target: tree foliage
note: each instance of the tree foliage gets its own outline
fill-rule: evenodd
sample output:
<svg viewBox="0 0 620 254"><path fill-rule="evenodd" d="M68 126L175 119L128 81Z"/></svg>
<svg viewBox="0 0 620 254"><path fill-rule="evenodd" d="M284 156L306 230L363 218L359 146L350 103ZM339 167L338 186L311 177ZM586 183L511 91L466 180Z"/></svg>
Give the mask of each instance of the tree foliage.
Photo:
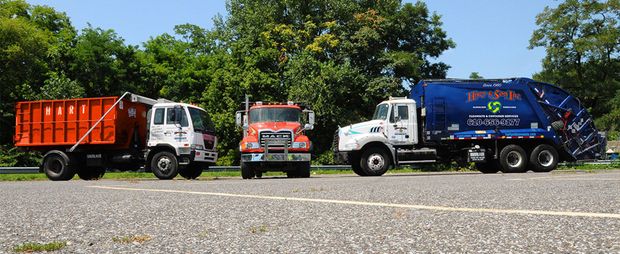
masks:
<svg viewBox="0 0 620 254"><path fill-rule="evenodd" d="M469 75L469 79L483 79L485 78L478 73L479 72L473 72Z"/></svg>
<svg viewBox="0 0 620 254"><path fill-rule="evenodd" d="M366 119L377 103L391 95L405 95L408 86L423 78L444 78L449 66L435 60L441 53L456 45L447 36L438 15L430 12L423 2L404 4L400 1L308 0L281 1L271 0L228 0L227 6L228 15L214 17L214 27L208 30L192 24L179 24L172 34L155 35L140 47L129 45L113 30L89 26L78 32L65 14L46 6L30 5L22 0L0 0L0 83L7 88L1 95L2 130L14 123L13 103L20 100L103 96L118 95L126 90L152 97L162 97L173 100L200 104L209 111L216 125L221 164L238 163L238 143L242 135L234 124L234 115L246 93L254 100L273 101L295 100L309 103L317 114L317 126L310 134L317 154L324 158L338 124L342 125ZM3 131L0 144L9 144L12 131Z"/></svg>
<svg viewBox="0 0 620 254"><path fill-rule="evenodd" d="M553 8L547 8L537 16L536 22L539 27L534 31L530 40L530 48L539 47L545 47L547 54L543 61L543 70L535 75L536 79L560 85L573 94L578 95L582 102L599 121L596 122L605 129L612 130L619 130L620 110L620 67L620 0L568 0Z"/></svg>
<svg viewBox="0 0 620 254"><path fill-rule="evenodd" d="M448 68L446 64L433 62L434 58L455 45L441 28L442 24L438 15L429 13L425 3L403 4L399 1L328 1L324 0L306 1L259 1L231 0L226 4L229 15L226 20L220 19L214 31L222 42L219 46L231 59L233 67L241 75L234 85L240 88L230 92L241 92L236 94L224 94L215 98L229 98L233 106L242 100L243 93L249 94L253 100L280 101L289 100L309 102L317 114L317 125L311 136L319 153L329 149L336 126L364 120L378 102L391 95L402 95L406 93L405 86L424 78L444 78Z"/></svg>

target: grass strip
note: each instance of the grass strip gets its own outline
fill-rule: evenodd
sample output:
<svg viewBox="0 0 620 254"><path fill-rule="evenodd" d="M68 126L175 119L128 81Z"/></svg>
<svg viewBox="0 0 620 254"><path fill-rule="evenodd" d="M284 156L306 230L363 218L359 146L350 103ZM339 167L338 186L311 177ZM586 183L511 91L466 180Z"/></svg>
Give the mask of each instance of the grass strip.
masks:
<svg viewBox="0 0 620 254"><path fill-rule="evenodd" d="M620 169L620 163L614 163L610 164L578 164L560 165L556 171L579 170L593 172L591 171ZM432 167L418 168L403 167L405 168L391 169L386 174L416 173L425 172L477 172L467 168L458 168L454 167L437 169ZM151 172L107 172L102 179L126 180L137 179L157 179ZM24 174L0 174L0 181L35 181L48 180L44 173L26 173ZM239 171L206 171L200 176L200 180L216 180L222 178L241 177ZM312 170L312 175L354 174L350 169L339 169L322 169ZM266 172L262 176L286 176L285 172ZM73 179L78 181L79 177L76 175ZM184 179L179 176L175 179Z"/></svg>
<svg viewBox="0 0 620 254"><path fill-rule="evenodd" d="M54 241L55 242L45 243L26 243L15 246L13 250L16 252L20 252L29 253L33 252L54 251L59 250L65 247L66 246L66 242L62 242Z"/></svg>

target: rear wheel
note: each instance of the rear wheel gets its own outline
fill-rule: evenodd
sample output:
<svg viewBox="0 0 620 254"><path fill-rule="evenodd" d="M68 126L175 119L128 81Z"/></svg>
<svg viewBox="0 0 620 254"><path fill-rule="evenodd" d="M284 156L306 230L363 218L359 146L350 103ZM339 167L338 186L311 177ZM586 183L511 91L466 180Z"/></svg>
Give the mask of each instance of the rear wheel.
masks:
<svg viewBox="0 0 620 254"><path fill-rule="evenodd" d="M363 152L360 160L361 168L365 176L380 176L384 174L388 169L390 165L391 161L386 152L382 149L377 147L372 148L368 149Z"/></svg>
<svg viewBox="0 0 620 254"><path fill-rule="evenodd" d="M177 176L178 172L178 162L176 157L171 153L166 151L162 151L154 155L151 164L151 169L156 177L162 180L167 180L172 179Z"/></svg>
<svg viewBox="0 0 620 254"><path fill-rule="evenodd" d="M480 163L476 163L475 165L478 171L485 174L497 173L498 172L500 167L496 161L488 161L490 162Z"/></svg>
<svg viewBox="0 0 620 254"><path fill-rule="evenodd" d="M65 181L69 180L73 178L75 174L75 169L71 166L67 155L61 152L48 154L44 159L43 164L43 170L48 178L53 181Z"/></svg>
<svg viewBox="0 0 620 254"><path fill-rule="evenodd" d="M530 168L535 172L550 172L556 168L559 160L559 156L557 150L551 146L545 144L541 144L535 148L532 152L530 156Z"/></svg>
<svg viewBox="0 0 620 254"><path fill-rule="evenodd" d="M500 155L500 160L499 162L501 166L501 171L505 173L522 173L527 171L526 167L528 163L526 153L524 149L517 145L507 145L501 150Z"/></svg>
<svg viewBox="0 0 620 254"><path fill-rule="evenodd" d="M83 180L97 180L101 179L104 175L106 171L105 168L101 167L81 167L77 172L78 176Z"/></svg>
<svg viewBox="0 0 620 254"><path fill-rule="evenodd" d="M243 162L241 164L241 173L242 179L250 179L254 177L255 175L255 173L253 167L251 167L249 163Z"/></svg>

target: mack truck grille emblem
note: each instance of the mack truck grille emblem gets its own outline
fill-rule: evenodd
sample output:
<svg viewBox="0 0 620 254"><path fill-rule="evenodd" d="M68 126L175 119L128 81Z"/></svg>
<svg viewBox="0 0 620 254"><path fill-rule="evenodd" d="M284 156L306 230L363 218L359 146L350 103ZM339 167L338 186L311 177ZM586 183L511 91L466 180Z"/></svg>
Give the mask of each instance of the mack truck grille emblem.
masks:
<svg viewBox="0 0 620 254"><path fill-rule="evenodd" d="M292 140L292 133L288 131L286 132L277 132L265 131L260 133L259 137L259 141L262 147L263 146L264 146L266 141L268 141L270 147L285 147L285 143L289 148L291 146Z"/></svg>

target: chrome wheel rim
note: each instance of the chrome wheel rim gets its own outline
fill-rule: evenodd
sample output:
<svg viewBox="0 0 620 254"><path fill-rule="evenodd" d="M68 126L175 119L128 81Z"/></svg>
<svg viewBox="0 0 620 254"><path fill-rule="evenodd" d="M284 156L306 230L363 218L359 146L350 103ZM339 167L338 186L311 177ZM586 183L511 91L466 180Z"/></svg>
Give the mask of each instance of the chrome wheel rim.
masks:
<svg viewBox="0 0 620 254"><path fill-rule="evenodd" d="M547 150L544 150L540 152L537 158L540 165L544 167L548 167L552 165L554 161L554 157L552 153L551 155L551 152Z"/></svg>
<svg viewBox="0 0 620 254"><path fill-rule="evenodd" d="M509 166L513 168L518 167L521 165L523 161L523 157L522 156L519 152L515 151L511 151L507 154L507 158L506 161L508 165Z"/></svg>
<svg viewBox="0 0 620 254"><path fill-rule="evenodd" d="M170 170L170 167L172 163L170 159L168 157L164 156L159 158L157 165L158 169L163 172L166 172Z"/></svg>
<svg viewBox="0 0 620 254"><path fill-rule="evenodd" d="M384 167L385 163L385 158L380 154L376 153L370 155L367 160L367 164L370 170L376 171L380 170Z"/></svg>

